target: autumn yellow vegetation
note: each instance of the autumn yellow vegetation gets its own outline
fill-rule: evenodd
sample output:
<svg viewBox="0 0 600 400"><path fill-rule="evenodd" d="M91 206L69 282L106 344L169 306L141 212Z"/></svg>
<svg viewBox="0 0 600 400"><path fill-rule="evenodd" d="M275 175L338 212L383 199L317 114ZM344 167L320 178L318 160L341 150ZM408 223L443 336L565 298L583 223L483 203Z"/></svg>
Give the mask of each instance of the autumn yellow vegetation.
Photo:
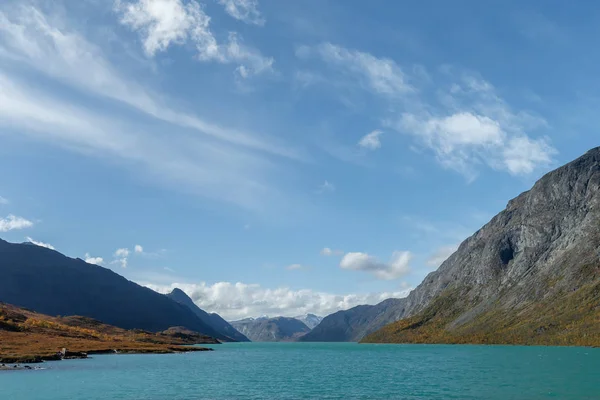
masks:
<svg viewBox="0 0 600 400"><path fill-rule="evenodd" d="M78 316L66 317L53 317L37 313L10 305L0 303L0 363L30 362L56 358L57 352L65 348L71 352L96 353L116 352L137 353L165 353L206 350L206 348L186 346L191 344L215 342L214 340L198 334L180 329L175 329L159 333L155 333L138 330L127 330L108 325L92 319Z"/></svg>
<svg viewBox="0 0 600 400"><path fill-rule="evenodd" d="M475 305L482 303L485 299L478 299L475 304L466 299L467 288L456 288L448 289L439 296L423 311L412 317L395 322L363 338L362 343L422 343L467 344L510 344L531 345L600 346L600 278L597 266L586 265L580 272L583 277L580 287L575 290L549 290L549 294L541 300L510 307L504 304L500 299L490 304L485 304L484 311L479 313L473 311ZM550 289L558 282L554 279L547 282ZM463 318L468 312L473 312L474 317Z"/></svg>

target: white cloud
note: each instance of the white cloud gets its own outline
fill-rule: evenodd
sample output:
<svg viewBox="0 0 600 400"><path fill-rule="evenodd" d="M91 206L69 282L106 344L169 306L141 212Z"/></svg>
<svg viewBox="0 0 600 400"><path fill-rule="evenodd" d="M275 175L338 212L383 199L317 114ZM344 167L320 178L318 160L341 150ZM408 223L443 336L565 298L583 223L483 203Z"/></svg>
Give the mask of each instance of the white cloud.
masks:
<svg viewBox="0 0 600 400"><path fill-rule="evenodd" d="M334 185L326 180L325 180L323 184L320 185L318 189L318 193L329 193L334 192L336 188L335 187Z"/></svg>
<svg viewBox="0 0 600 400"><path fill-rule="evenodd" d="M143 247L141 245L137 244L134 247L134 252L139 254L144 252Z"/></svg>
<svg viewBox="0 0 600 400"><path fill-rule="evenodd" d="M9 204L9 200L1 196L0 197L0 205L5 205Z"/></svg>
<svg viewBox="0 0 600 400"><path fill-rule="evenodd" d="M540 165L549 165L552 161L552 157L558 151L550 145L549 141L545 138L535 140L526 136L512 137L505 147L502 159L504 166L511 174L515 175L528 174L532 172Z"/></svg>
<svg viewBox="0 0 600 400"><path fill-rule="evenodd" d="M0 123L3 133L23 135L71 150L112 160L143 172L151 180L189 193L224 201L255 210L265 207L264 198L281 196L267 184L273 174L282 173L268 157L280 156L298 160L303 158L294 151L278 145L277 140L254 133L225 128L188 113L182 113L169 107L168 99L136 84L134 80L124 77L112 66L99 48L77 33L65 28L56 15L48 17L34 7L14 7L4 10L0 5L0 60L13 67L0 73ZM26 80L7 73L21 70L23 66L32 67L48 77L92 95L113 100L132 107L151 117L173 124L167 129L162 128L150 129L148 124L129 123L111 114L99 114L101 108L94 107L94 113L77 104L67 102L57 97L57 91L46 93L42 91L43 86L29 86Z"/></svg>
<svg viewBox="0 0 600 400"><path fill-rule="evenodd" d="M120 264L122 268L127 268L128 262L128 258L130 254L130 250L127 248L120 248L115 251L114 256L115 259L110 263L113 264Z"/></svg>
<svg viewBox="0 0 600 400"><path fill-rule="evenodd" d="M448 246L443 246L438 249L426 260L426 264L431 267L437 268L445 261L458 249L458 245L452 245Z"/></svg>
<svg viewBox="0 0 600 400"><path fill-rule="evenodd" d="M33 227L34 223L24 218L20 217L11 214L4 218L0 218L0 232L5 232L13 230L18 230Z"/></svg>
<svg viewBox="0 0 600 400"><path fill-rule="evenodd" d="M348 294L342 295L315 291L307 289L299 290L294 290L284 287L273 289L265 288L257 284L219 282L211 285L204 282L197 284L175 283L168 285L159 285L141 282L146 286L161 293L167 293L176 287L180 288L190 296L199 307L208 312L215 312L228 320L235 320L248 317L254 317L262 315L285 316L291 317L311 313L318 315L325 316L340 310L345 310L361 304L375 304L389 298L397 298L406 297L411 289L405 284L400 285L397 291L391 292L364 294Z"/></svg>
<svg viewBox="0 0 600 400"><path fill-rule="evenodd" d="M414 137L416 142L433 153L442 166L459 172L471 180L475 179L479 168L483 165L515 175L527 174L551 164L553 155L557 153L546 137L532 137L533 132L548 125L545 119L523 110L514 110L498 95L494 86L477 75L448 66L439 68L439 73L431 75L421 67L402 67L389 58L379 58L367 53L345 48L327 42L316 46L301 46L296 49L296 56L305 59L317 55L338 73L334 78L325 79L321 82L342 81L347 87L352 87L357 79L365 89L385 101L387 117L382 116L382 121L385 126ZM372 133L361 139L359 146L373 150L380 147L379 134ZM336 89L343 85L336 84Z"/></svg>
<svg viewBox="0 0 600 400"><path fill-rule="evenodd" d="M363 86L374 93L391 97L398 97L413 91L412 87L407 81L407 77L401 68L393 60L386 58L378 58L368 53L355 50L351 50L329 43L323 43L313 48L305 46L299 47L296 51L296 55L301 58L307 58L313 54L320 56L325 62L343 72L359 79Z"/></svg>
<svg viewBox="0 0 600 400"><path fill-rule="evenodd" d="M306 267L300 264L292 264L288 266L287 265L286 269L291 271L296 270L306 269L309 267Z"/></svg>
<svg viewBox="0 0 600 400"><path fill-rule="evenodd" d="M264 25L265 21L258 9L258 0L218 0L219 4L223 5L226 11L231 17L249 24Z"/></svg>
<svg viewBox="0 0 600 400"><path fill-rule="evenodd" d="M197 2L193 1L186 4L179 0L142 0L132 3L123 2L119 0L115 1L115 10L121 14L120 22L139 32L143 40L143 46L147 55L152 56L158 51L164 51L172 44L183 44L191 34L199 36L208 36L214 41L208 29L210 19L202 10Z"/></svg>
<svg viewBox="0 0 600 400"><path fill-rule="evenodd" d="M88 253L86 253L84 257L84 261L87 263L99 265L101 265L105 262L104 261L102 257L93 257Z"/></svg>
<svg viewBox="0 0 600 400"><path fill-rule="evenodd" d="M114 254L115 257L128 257L130 252L129 249L125 248L119 248L121 249L117 249Z"/></svg>
<svg viewBox="0 0 600 400"><path fill-rule="evenodd" d="M120 16L120 22L139 34L142 39L145 53L149 56L154 56L156 52L165 51L172 45L181 45L189 41L193 43L198 53L197 57L201 61L214 61L226 64L231 63L239 64L236 71L242 78L271 71L274 62L272 58L262 56L258 50L244 46L237 34L232 31L229 35L228 43L219 44L210 29L210 18L203 10L197 2L193 1L185 3L181 0L138 0L133 3L118 1L114 9ZM243 1L231 1L234 10L241 11L240 17L244 15L243 3L253 3L247 0ZM228 4L225 9L230 9Z"/></svg>
<svg viewBox="0 0 600 400"><path fill-rule="evenodd" d="M320 252L321 255L326 256L331 256L336 255L334 256L339 256L344 254L343 251L339 250L332 250L331 248L325 247Z"/></svg>
<svg viewBox="0 0 600 400"><path fill-rule="evenodd" d="M99 96L109 98L126 104L152 117L187 128L229 143L295 159L301 158L298 154L275 144L274 138L262 138L255 134L222 127L191 114L183 113L170 108L164 96L153 93L137 84L131 79L122 76L107 60L100 48L89 42L80 34L62 26L53 14L51 24L47 16L34 7L20 7L4 11L0 11L0 57L28 65L51 77Z"/></svg>
<svg viewBox="0 0 600 400"><path fill-rule="evenodd" d="M363 148L370 150L375 150L381 147L381 143L380 138L383 132L379 130L374 130L360 139L358 145Z"/></svg>
<svg viewBox="0 0 600 400"><path fill-rule="evenodd" d="M410 272L410 262L412 258L412 254L407 251L397 251L393 253L391 261L388 263L381 262L377 258L366 253L356 252L346 253L340 262L340 267L344 269L369 272L379 279L388 280L396 279L406 275Z"/></svg>
<svg viewBox="0 0 600 400"><path fill-rule="evenodd" d="M33 240L31 237L26 237L26 240L31 243L41 247L47 248L53 250L55 250L54 246L53 246L50 244L38 241Z"/></svg>

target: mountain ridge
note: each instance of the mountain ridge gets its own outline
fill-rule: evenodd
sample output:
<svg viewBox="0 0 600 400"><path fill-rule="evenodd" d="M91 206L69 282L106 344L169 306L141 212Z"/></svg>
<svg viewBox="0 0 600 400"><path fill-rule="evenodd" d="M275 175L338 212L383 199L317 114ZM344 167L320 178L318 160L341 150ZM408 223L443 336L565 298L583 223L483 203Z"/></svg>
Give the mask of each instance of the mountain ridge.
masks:
<svg viewBox="0 0 600 400"><path fill-rule="evenodd" d="M126 329L142 329L154 332L158 332L179 326L219 339L227 340L226 336L222 335L201 320L187 307L163 295L128 280L109 269L77 259L68 257L54 250L39 246L13 243L0 239L0 301L21 307L25 307L46 315L81 315L99 320L107 324Z"/></svg>
<svg viewBox="0 0 600 400"><path fill-rule="evenodd" d="M500 340L485 326L506 329L505 325L515 326L519 324L528 326L511 330L512 343L557 343L562 336L565 343L575 343L577 335L565 336L559 331L578 318L600 322L597 300L600 237L600 147L596 147L575 160L546 174L529 189L508 202L507 207L461 244L458 249L435 271L427 275L423 282L404 299L392 299L390 308L382 312L381 303L375 306L361 306L326 317L316 329L300 339L305 341L334 340L357 341L370 334L365 340L371 342L460 342L462 334L479 342L496 342ZM558 323L538 317L535 313L528 311L528 307L548 311L560 306L561 300L572 305L570 310L563 310L561 314L562 322ZM586 299L591 308L586 312L579 310L569 293L580 291L581 300ZM593 337L584 343L594 342L600 333L586 325L581 325L581 334ZM378 334L374 333L390 323L394 323ZM523 315L522 319L515 317L519 312Z"/></svg>

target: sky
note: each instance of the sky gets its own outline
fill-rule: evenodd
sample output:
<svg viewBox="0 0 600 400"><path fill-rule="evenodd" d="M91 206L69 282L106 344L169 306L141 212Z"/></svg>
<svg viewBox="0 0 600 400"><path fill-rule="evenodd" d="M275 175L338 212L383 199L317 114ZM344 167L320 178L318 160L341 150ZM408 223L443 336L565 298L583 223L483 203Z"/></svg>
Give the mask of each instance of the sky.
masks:
<svg viewBox="0 0 600 400"><path fill-rule="evenodd" d="M467 238L547 172L599 145L600 81L597 77L600 4L590 1L571 8L564 1L428 1L414 2L306 0L77 0L7 0L0 5L0 237L11 242L32 242L105 267L163 293L180 286L204 309L230 320L265 315L327 314L361 304L373 304L390 297L404 297Z"/></svg>

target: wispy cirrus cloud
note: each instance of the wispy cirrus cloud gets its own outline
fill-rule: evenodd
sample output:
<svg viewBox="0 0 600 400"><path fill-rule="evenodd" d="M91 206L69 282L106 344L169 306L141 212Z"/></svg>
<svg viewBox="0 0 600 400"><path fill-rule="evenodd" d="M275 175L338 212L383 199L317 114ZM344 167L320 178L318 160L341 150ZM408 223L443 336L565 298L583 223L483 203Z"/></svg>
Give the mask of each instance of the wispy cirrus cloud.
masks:
<svg viewBox="0 0 600 400"><path fill-rule="evenodd" d="M224 44L219 44L210 28L210 18L196 1L168 0L137 0L132 2L120 0L115 3L115 10L119 15L121 24L138 33L142 41L145 54L151 57L157 53L165 51L171 46L184 44L190 42L196 48L198 61L214 61L225 64L235 63L239 65L235 70L242 78L273 71L274 58L265 57L256 49L247 47L235 32L229 34L228 41ZM224 3L227 12L244 20L258 21L252 11L258 13L251 0L229 0Z"/></svg>
<svg viewBox="0 0 600 400"><path fill-rule="evenodd" d="M265 24L266 20L261 14L258 9L258 0L217 0L225 9L225 10L231 17L249 24L253 24L261 26Z"/></svg>
<svg viewBox="0 0 600 400"><path fill-rule="evenodd" d="M335 192L336 188L335 185L326 180L318 187L317 193L330 193Z"/></svg>
<svg viewBox="0 0 600 400"><path fill-rule="evenodd" d="M296 51L296 55L301 58L309 58L315 56L319 57L328 64L343 74L347 75L352 79L358 78L364 88L377 94L392 97L402 96L414 90L407 80L407 76L400 66L392 60L388 58L377 58L369 53L351 49L325 42L317 46L312 47L304 46L298 47Z"/></svg>
<svg viewBox="0 0 600 400"><path fill-rule="evenodd" d="M381 148L381 140L380 138L383 133L381 130L375 130L362 137L358 143L358 147L359 146L365 149L371 150L375 150Z"/></svg>
<svg viewBox="0 0 600 400"><path fill-rule="evenodd" d="M114 66L99 47L71 28L68 22L57 16L51 18L32 5L13 4L0 7L0 57L11 69L0 69L0 124L7 134L26 135L49 144L111 160L127 161L121 164L142 172L152 181L198 195L257 210L263 207L265 198L282 196L269 185L271 173L280 174L273 159L302 160L303 156L272 138L252 132L226 128L190 113L178 111L170 107L166 98L139 84L135 80L125 76ZM51 92L44 91L42 86L32 86L16 73L20 67L28 67L56 84L63 84L82 93L137 110L146 118L159 120L172 126L164 132L160 127L149 129L147 124L105 112L103 108L86 109L81 101L74 103Z"/></svg>
<svg viewBox="0 0 600 400"><path fill-rule="evenodd" d="M330 256L340 256L344 254L345 253L341 250L332 250L332 249L328 247L324 247L320 252L321 255L329 257Z"/></svg>

